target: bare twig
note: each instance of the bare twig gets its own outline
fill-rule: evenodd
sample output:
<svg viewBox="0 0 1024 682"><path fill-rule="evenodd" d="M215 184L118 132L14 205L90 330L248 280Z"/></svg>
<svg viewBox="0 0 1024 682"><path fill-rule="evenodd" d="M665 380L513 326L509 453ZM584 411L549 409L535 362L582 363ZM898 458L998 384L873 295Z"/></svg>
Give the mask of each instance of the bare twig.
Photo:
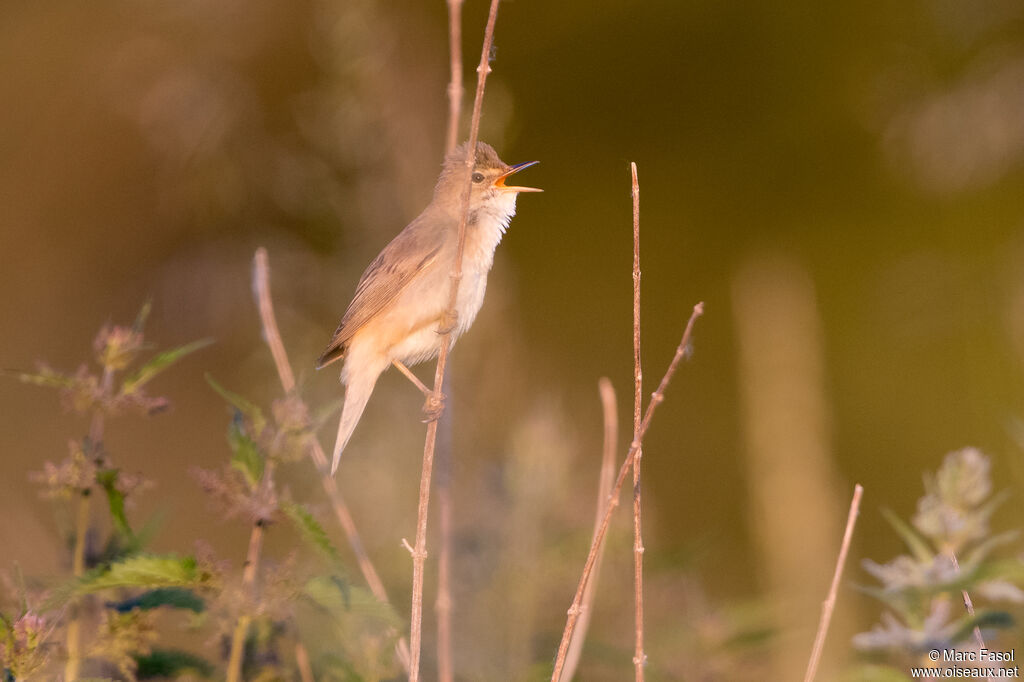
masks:
<svg viewBox="0 0 1024 682"><path fill-rule="evenodd" d="M599 381L599 394L602 402L603 430L602 462L600 473L593 537L596 537L608 505L614 476L614 463L618 437L618 423L615 391L609 379L603 376ZM606 545L602 542L599 547L598 554L593 573L586 586L582 600L580 617L574 630L562 675L568 680L573 679L581 657L592 612L592 606L598 582L601 563Z"/></svg>
<svg viewBox="0 0 1024 682"><path fill-rule="evenodd" d="M301 682L315 682L315 680L310 662L308 651L302 643L298 642L295 646L296 663L300 676Z"/></svg>
<svg viewBox="0 0 1024 682"><path fill-rule="evenodd" d="M249 598L255 601L256 581L261 555L265 523L263 519L257 519L253 524L250 537L242 580L242 588ZM234 630L231 644L226 678L227 682L238 682L241 678L242 662L244 651L245 636L251 623L251 617L248 613L240 616ZM268 460L260 486L271 486L273 478L272 462Z"/></svg>
<svg viewBox="0 0 1024 682"><path fill-rule="evenodd" d="M856 484L849 511L845 530L833 577L828 595L822 606L822 611L811 655L803 682L812 682L816 674L823 650L825 640L830 624L846 559L851 542L859 511L860 502L863 491L863 486Z"/></svg>
<svg viewBox="0 0 1024 682"><path fill-rule="evenodd" d="M449 153L454 150L457 145L458 129L460 123L462 102L464 90L463 85L463 71L461 51L461 11L464 0L447 0L449 23L450 80L448 87L449 113L446 135L445 152Z"/></svg>
<svg viewBox="0 0 1024 682"><path fill-rule="evenodd" d="M416 541L413 557L413 577L410 634L410 682L416 682L419 678L419 663L421 651L423 574L426 555L426 534L431 480L438 422L436 418L428 423L425 441L419 495ZM470 175L475 163L481 111L486 79L491 70L489 61L499 0L491 0L479 65L477 71L478 76L468 142L466 148L466 182L463 194L456 253L450 276L451 281L447 311L445 319L455 319L456 300L462 276L462 265L465 248L471 186ZM451 332L455 325L450 325L443 335L435 372L434 391L435 401L443 406L441 401L444 376L452 339Z"/></svg>
<svg viewBox="0 0 1024 682"><path fill-rule="evenodd" d="M648 429L655 410L664 399L664 392L676 371L689 346L695 321L704 313L703 303L698 303L694 307L674 356L660 382L649 403L636 438L632 442L625 460L620 468L604 517L591 545L573 601L567 613L567 620L556 659L552 676L552 682L559 682L564 668L567 651L575 626L580 614L583 595L595 565L598 553L598 548L603 541L627 474L633 466L637 452Z"/></svg>
<svg viewBox="0 0 1024 682"><path fill-rule="evenodd" d="M451 637L451 618L453 603L450 584L453 535L452 526L453 509L452 490L452 419L450 410L446 410L439 426L441 430L437 455L438 479L437 484L439 527L438 587L435 608L437 623L437 658L439 682L452 682L454 678ZM449 24L450 82L448 86L449 116L447 125L445 149L446 156L454 150L457 143L463 96L463 71L461 45L461 15L463 0L447 0ZM451 380L448 376L446 381L449 397L453 395Z"/></svg>
<svg viewBox="0 0 1024 682"><path fill-rule="evenodd" d="M968 592L965 588L962 592L962 596L965 608L972 618L976 615L972 600ZM976 624L972 631L979 650L983 650L987 648L980 628ZM959 574L960 568L955 552L949 551L948 553L955 571ZM985 679L992 679L990 676Z"/></svg>
<svg viewBox="0 0 1024 682"><path fill-rule="evenodd" d="M74 543L72 553L72 570L75 577L81 577L85 571L85 555L88 536L92 492L94 488L90 487L80 491L76 513ZM81 649L81 616L82 606L78 604L72 607L66 630L67 660L65 664L64 681L75 682L79 676L82 656ZM99 460L103 451L105 416L102 408L96 408L91 417L87 446L85 454L95 462ZM109 366L105 366L100 383L100 394L109 397L113 386L113 369Z"/></svg>
<svg viewBox="0 0 1024 682"><path fill-rule="evenodd" d="M314 466L320 475L322 485L370 590L379 601L387 604L389 600L384 585L366 551L349 509L337 485L335 478L329 474L329 465L321 445L317 439L312 439L309 454ZM255 253L253 267L253 287L259 309L264 336L271 350L285 394L293 394L296 387L295 379L282 342L274 311L269 281L269 263L266 249L261 247ZM408 671L409 656L407 643L404 637L399 639L396 648L398 658L404 670Z"/></svg>
<svg viewBox="0 0 1024 682"><path fill-rule="evenodd" d="M646 659L644 652L643 607L643 563L641 473L642 449L638 444L633 466L634 565L635 629L635 651L633 660L636 682L643 682ZM640 285L641 279L639 245L639 185L635 161L631 166L633 217L633 344L634 366L634 398L633 441L639 441L639 432L641 421L642 399L642 374L640 332Z"/></svg>

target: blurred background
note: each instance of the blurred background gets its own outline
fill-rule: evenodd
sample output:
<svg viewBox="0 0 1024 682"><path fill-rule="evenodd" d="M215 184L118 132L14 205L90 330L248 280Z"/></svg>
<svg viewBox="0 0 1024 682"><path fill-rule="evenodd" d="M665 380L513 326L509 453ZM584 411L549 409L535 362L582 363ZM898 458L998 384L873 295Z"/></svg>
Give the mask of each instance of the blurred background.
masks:
<svg viewBox="0 0 1024 682"><path fill-rule="evenodd" d="M456 529L455 662L464 679L493 679L551 661L589 540L600 458L601 416L596 380L607 375L619 391L620 453L626 452L631 411L631 215L628 163L638 162L641 191L644 378L648 396L670 360L693 304L706 301L690 361L680 368L643 449L649 652L656 675L693 667L699 641L721 647L738 621L772 623L776 670L795 670L806 659L855 481L866 489L848 581L867 582L858 559L887 560L902 548L878 510L912 514L923 476L950 450L973 444L991 455L996 486L1019 498L1024 467L1013 426L1024 405L1024 5L1014 0L931 0L842 4L710 2L532 3L516 0L501 7L480 135L509 163L540 159L522 178L546 193L525 196L497 256L484 309L453 355ZM174 405L169 415L110 422L106 442L115 462L158 483L132 515L165 517L155 548L188 553L199 536L241 563L247 535L241 523L216 523L187 467L223 462L228 413L202 375L265 404L280 392L249 290L254 248L267 246L281 331L308 401L319 406L341 397L336 371L312 371L366 264L429 200L442 157L448 80L446 8L442 1L277 0L53 2L0 5L0 319L0 367L30 369L40 360L69 371L90 360L94 335L103 322L129 323L145 299L154 303L146 338L162 348L209 336L216 341L152 385ZM400 538L412 539L423 432L420 395L394 372L384 376L343 459L338 479L400 613L407 609L409 562ZM38 574L66 572L68 562L52 511L25 479L88 429L48 392L11 381L0 384L0 554ZM581 679L623 679L632 658L630 525L622 508L613 529ZM846 656L848 635L875 622L879 606L848 588L841 595L832 658ZM465 7L466 111L470 110L487 3L469 0ZM292 485L319 505L311 473L296 469ZM1022 523L1017 502L1000 509L996 526Z"/></svg>

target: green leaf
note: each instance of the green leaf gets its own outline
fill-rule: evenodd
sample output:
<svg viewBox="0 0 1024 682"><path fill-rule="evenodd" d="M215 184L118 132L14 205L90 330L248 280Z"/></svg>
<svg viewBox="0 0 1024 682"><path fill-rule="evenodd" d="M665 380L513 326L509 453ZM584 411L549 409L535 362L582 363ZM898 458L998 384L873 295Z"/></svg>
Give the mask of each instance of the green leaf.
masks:
<svg viewBox="0 0 1024 682"><path fill-rule="evenodd" d="M992 551L999 546L1008 544L1014 541L1019 537L1019 533L1015 530L1011 530L989 537L968 552L961 562L961 567L974 568L979 567Z"/></svg>
<svg viewBox="0 0 1024 682"><path fill-rule="evenodd" d="M344 402L343 397L329 402L317 409L311 421L312 422L310 427L312 431L316 431L330 420L341 408Z"/></svg>
<svg viewBox="0 0 1024 682"><path fill-rule="evenodd" d="M166 606L201 613L205 610L205 603L203 599L190 590L182 588L172 587L149 590L135 597L116 602L108 602L107 607L123 613L138 608L142 610L149 610Z"/></svg>
<svg viewBox="0 0 1024 682"><path fill-rule="evenodd" d="M174 678L186 673L196 674L206 678L211 678L215 672L214 666L205 660L188 652L172 649L154 649L149 654L134 657L138 666L136 674L137 679Z"/></svg>
<svg viewBox="0 0 1024 682"><path fill-rule="evenodd" d="M923 563L930 563L935 553L924 538L923 538L909 525L893 512L889 509L883 508L882 513L885 518L905 542L917 560Z"/></svg>
<svg viewBox="0 0 1024 682"><path fill-rule="evenodd" d="M977 611L973 616L969 615L957 621L957 627L949 642L956 643L963 642L971 639L975 628L983 629L988 628L1008 629L1013 627L1015 621L1010 614L1002 611Z"/></svg>
<svg viewBox="0 0 1024 682"><path fill-rule="evenodd" d="M260 408L251 402L239 395L226 389L214 380L211 375L207 374L206 379L212 388L247 418L252 422L253 432L260 433L266 425L266 420Z"/></svg>
<svg viewBox="0 0 1024 682"><path fill-rule="evenodd" d="M286 515L293 523L304 540L324 556L334 569L340 569L342 565L339 553L330 540L325 530L306 508L296 503L285 503L282 508Z"/></svg>
<svg viewBox="0 0 1024 682"><path fill-rule="evenodd" d="M318 606L336 618L344 617L345 614L355 614L375 619L392 627L401 628L404 622L389 603L379 601L368 589L350 585L338 576L317 576L308 581L302 592Z"/></svg>
<svg viewBox="0 0 1024 682"><path fill-rule="evenodd" d="M174 363L186 356L213 343L213 339L201 339L180 347L160 353L144 365L133 375L125 379L121 388L121 395L128 395L136 391Z"/></svg>
<svg viewBox="0 0 1024 682"><path fill-rule="evenodd" d="M1005 580L1020 585L1024 585L1024 562L1019 559L1001 559L984 563L977 570L975 574L976 579L980 581L997 580Z"/></svg>
<svg viewBox="0 0 1024 682"><path fill-rule="evenodd" d="M192 557L149 555L135 555L92 571L55 589L44 606L46 610L59 606L80 596L114 588L140 587L145 588L170 587L198 587L210 582L211 576L199 568L196 560Z"/></svg>
<svg viewBox="0 0 1024 682"><path fill-rule="evenodd" d="M256 489L260 483L265 469L265 458L263 453L255 442L244 432L244 422L241 414L237 412L229 426L227 438L233 453L231 460L231 466L241 472L249 485L250 489Z"/></svg>
<svg viewBox="0 0 1024 682"><path fill-rule="evenodd" d="M38 373L31 373L8 369L2 370L2 373L17 379L23 383L39 386L53 388L71 388L79 382L77 378L60 373L47 367L42 367Z"/></svg>
<svg viewBox="0 0 1024 682"><path fill-rule="evenodd" d="M101 485L106 494L111 515L116 530L126 541L129 546L134 545L134 534L128 522L125 511L125 500L123 492L118 489L117 484L119 469L105 469L97 472L96 477L97 482Z"/></svg>
<svg viewBox="0 0 1024 682"><path fill-rule="evenodd" d="M152 299L147 299L140 309L133 324L132 328L135 333L142 334L152 308Z"/></svg>

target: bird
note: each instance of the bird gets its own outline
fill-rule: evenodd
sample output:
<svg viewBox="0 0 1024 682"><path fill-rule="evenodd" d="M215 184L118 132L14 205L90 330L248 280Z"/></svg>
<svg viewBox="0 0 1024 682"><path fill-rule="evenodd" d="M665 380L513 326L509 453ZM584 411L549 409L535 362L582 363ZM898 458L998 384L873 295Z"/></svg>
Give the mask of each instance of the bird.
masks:
<svg viewBox="0 0 1024 682"><path fill-rule="evenodd" d="M543 191L536 188L505 185L510 176L539 162L533 161L512 165L504 164L493 147L481 141L475 147L475 162L471 172L466 165L468 141L446 155L432 198L426 208L395 237L368 266L357 283L355 293L338 326L316 364L318 370L344 358L339 379L346 389L330 471L335 475L342 454L362 414L380 375L393 364L429 397L424 409L430 419L431 392L407 367L437 357L445 333L451 331L452 345L472 324L483 304L487 281L497 247L516 212L516 200L519 193ZM465 188L469 185L470 191L461 280L452 319L447 318L452 271L456 258ZM435 400L433 418L441 409Z"/></svg>

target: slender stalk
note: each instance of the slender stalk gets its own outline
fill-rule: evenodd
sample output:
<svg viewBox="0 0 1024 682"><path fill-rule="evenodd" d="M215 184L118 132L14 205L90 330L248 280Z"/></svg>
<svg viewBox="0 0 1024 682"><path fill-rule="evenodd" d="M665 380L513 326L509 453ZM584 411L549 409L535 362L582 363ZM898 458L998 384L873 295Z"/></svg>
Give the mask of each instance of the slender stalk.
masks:
<svg viewBox="0 0 1024 682"><path fill-rule="evenodd" d="M264 536L265 520L257 519L253 524L250 537L242 579L242 589L251 600L255 602L256 590L256 580L258 572ZM239 682L241 675L245 638L252 620L250 614L243 614L239 618L233 633L227 670L227 682ZM268 487L273 485L273 463L268 460L263 478L260 485Z"/></svg>
<svg viewBox="0 0 1024 682"><path fill-rule="evenodd" d="M442 416L439 426L440 432L437 455L437 485L439 528L438 586L435 607L437 623L437 658L439 682L453 682L454 674L451 637L453 601L450 583L453 534L452 464L453 460L452 416L449 408ZM449 24L450 81L447 91L449 103L449 115L446 134L445 153L450 154L456 147L464 92L461 44L461 13L464 0L447 0ZM445 378L449 396L454 395L451 378Z"/></svg>
<svg viewBox="0 0 1024 682"><path fill-rule="evenodd" d="M301 682L315 682L315 680L310 662L308 651L302 643L298 642L295 646L295 654L297 667L299 671Z"/></svg>
<svg viewBox="0 0 1024 682"><path fill-rule="evenodd" d="M972 600L968 592L965 588L962 592L962 597L965 608L972 618L976 615ZM987 649L980 627L976 625L973 629L973 634L979 651ZM960 569L957 557L955 551L949 550L948 553L955 571L959 573ZM991 680L991 675L985 678Z"/></svg>
<svg viewBox="0 0 1024 682"><path fill-rule="evenodd" d="M80 577L85 572L85 558L86 538L89 526L90 512L91 489L87 489L80 492L77 505L72 563L73 576ZM66 647L68 657L65 666L64 679L72 682L78 679L81 661L81 638L80 605L74 605L71 610L70 618L66 630Z"/></svg>
<svg viewBox="0 0 1024 682"><path fill-rule="evenodd" d="M635 651L633 660L636 682L643 682L645 664L643 618L644 607L643 598L643 562L641 473L642 449L639 445L634 458L633 473L634 558L635 636ZM633 439L638 442L641 422L642 398L642 373L640 335L640 285L641 279L639 245L640 232L639 227L639 185L635 161L631 166L633 217L633 328L634 388Z"/></svg>
<svg viewBox="0 0 1024 682"><path fill-rule="evenodd" d="M435 373L433 401L443 409L442 392L445 370L452 340L451 331L454 327L457 294L462 277L462 264L465 247L471 187L470 176L475 160L484 90L487 76L490 72L489 60L497 14L499 0L491 0L479 65L477 69L478 78L466 154L466 182L463 194L456 255L450 276L451 281L447 311L444 319L453 323L444 325L446 330L442 338ZM417 682L419 678L419 662L421 653L423 572L426 555L426 536L430 489L438 422L436 417L428 423L424 446L424 452L419 493L417 529L413 558L413 577L410 634L410 682Z"/></svg>
<svg viewBox="0 0 1024 682"><path fill-rule="evenodd" d="M839 584L842 576L855 525L859 514L860 501L863 493L863 486L856 484L849 511L845 530L835 570L828 595L822 606L822 611L811 655L803 682L812 682L816 674L823 650L825 639L829 628L837 597Z"/></svg>
<svg viewBox="0 0 1024 682"><path fill-rule="evenodd" d="M447 125L445 151L449 153L454 150L457 145L458 129L461 116L462 101L464 92L463 83L463 70L461 50L461 13L464 0L447 0L449 23L450 80L447 91L449 103L449 115Z"/></svg>
<svg viewBox="0 0 1024 682"><path fill-rule="evenodd" d="M383 583L366 551L355 523L334 477L330 475L328 461L320 443L313 438L309 453L315 468L320 475L322 485L370 590L379 601L388 603L389 599ZM275 316L269 281L269 261L266 249L261 247L255 253L253 267L253 286L265 339L270 348L282 386L286 394L294 393L296 386L294 375L285 351ZM409 660L408 643L403 636L396 645L397 656L404 670L408 671Z"/></svg>
<svg viewBox="0 0 1024 682"><path fill-rule="evenodd" d="M602 377L599 381L599 393L602 405L603 428L602 464L600 474L593 537L596 537L608 505L614 476L614 462L618 436L618 423L615 391L609 379ZM592 606L599 576L599 571L606 545L602 542L599 547L592 577L588 580L581 605L581 613L573 634L562 675L568 680L573 679L580 660L592 612Z"/></svg>
<svg viewBox="0 0 1024 682"><path fill-rule="evenodd" d="M625 460L621 466L601 524L593 539L573 601L567 613L567 620L557 655L551 680L555 682L559 682L564 668L567 651L577 621L580 615L584 591L595 566L599 548L604 538L626 477L633 465L634 461L657 407L664 399L664 392L676 371L689 346L695 321L704 313L704 307L702 302L695 305L674 356L651 399L645 412L638 434L631 444Z"/></svg>
<svg viewBox="0 0 1024 682"><path fill-rule="evenodd" d="M72 570L75 577L81 577L85 571L85 555L89 525L92 490L90 486L80 492L76 513L75 531L72 558ZM64 682L75 682L80 674L81 660L81 603L72 607L70 618L66 630L66 646L68 658L65 665ZM87 455L95 461L101 457L105 426L105 416L101 408L96 408L91 417L88 439L88 450ZM100 384L100 393L105 398L109 396L113 386L113 369L108 366L104 368Z"/></svg>

